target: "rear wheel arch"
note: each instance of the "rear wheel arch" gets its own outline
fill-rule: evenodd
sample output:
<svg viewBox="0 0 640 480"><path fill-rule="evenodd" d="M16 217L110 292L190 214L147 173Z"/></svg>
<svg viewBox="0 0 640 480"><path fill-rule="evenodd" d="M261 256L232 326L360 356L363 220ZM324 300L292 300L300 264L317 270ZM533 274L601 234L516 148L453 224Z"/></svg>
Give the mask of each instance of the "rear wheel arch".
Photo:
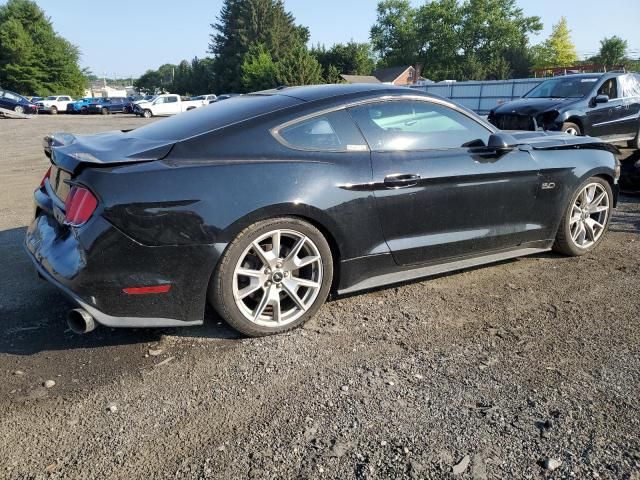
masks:
<svg viewBox="0 0 640 480"><path fill-rule="evenodd" d="M318 229L327 242L331 251L333 263L333 277L332 281L331 292L335 292L339 284L340 274L340 264L342 257L340 246L339 236L334 233L336 227L332 228L330 219L324 217L323 213L313 207L298 205L288 205L278 205L277 208L270 207L268 212L264 209L260 209L250 213L235 222L226 229L224 235L224 240L227 244L221 253L220 258L225 254L229 246L238 235L247 228L258 222L278 218L290 218L303 221ZM217 264L212 266L209 283L213 280ZM301 211L303 208L305 212Z"/></svg>

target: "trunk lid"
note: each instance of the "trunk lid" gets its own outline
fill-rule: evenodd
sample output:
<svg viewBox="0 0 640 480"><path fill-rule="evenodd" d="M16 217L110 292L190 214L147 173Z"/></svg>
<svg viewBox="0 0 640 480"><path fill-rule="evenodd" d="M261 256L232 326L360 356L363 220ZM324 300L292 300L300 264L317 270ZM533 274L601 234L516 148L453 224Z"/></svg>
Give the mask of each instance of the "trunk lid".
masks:
<svg viewBox="0 0 640 480"><path fill-rule="evenodd" d="M131 131L114 131L91 135L81 136L65 133L58 133L46 136L43 143L45 153L51 160L53 166L72 175L77 173L83 166L100 167L109 167L124 164L152 161L164 158L170 151L175 142L174 140L141 139L133 135Z"/></svg>

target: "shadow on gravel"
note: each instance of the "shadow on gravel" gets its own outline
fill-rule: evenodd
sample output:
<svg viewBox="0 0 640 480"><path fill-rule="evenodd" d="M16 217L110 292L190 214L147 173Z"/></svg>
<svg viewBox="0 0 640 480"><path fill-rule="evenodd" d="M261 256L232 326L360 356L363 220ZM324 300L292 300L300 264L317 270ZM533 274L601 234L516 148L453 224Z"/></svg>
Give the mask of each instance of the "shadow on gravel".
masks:
<svg viewBox="0 0 640 480"><path fill-rule="evenodd" d="M635 233L640 233L640 194L624 194L620 196L616 211L614 213L611 219L609 229L614 232Z"/></svg>
<svg viewBox="0 0 640 480"><path fill-rule="evenodd" d="M31 261L24 250L22 244L26 227L0 231L0 352L18 355L31 355L41 352L58 350L89 349L154 342L159 341L164 333L180 337L196 337L226 339L238 338L238 335L224 324L214 312L207 311L204 325L199 327L159 329L112 329L101 327L87 335L77 335L67 329L66 318L68 310L76 306L67 297L47 282L38 278Z"/></svg>

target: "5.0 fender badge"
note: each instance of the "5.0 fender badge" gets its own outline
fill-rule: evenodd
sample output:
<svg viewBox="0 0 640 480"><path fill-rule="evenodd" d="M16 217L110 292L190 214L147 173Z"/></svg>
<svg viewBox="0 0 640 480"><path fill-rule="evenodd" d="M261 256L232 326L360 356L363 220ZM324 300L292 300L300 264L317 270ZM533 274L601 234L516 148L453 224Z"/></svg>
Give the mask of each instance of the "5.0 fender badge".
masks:
<svg viewBox="0 0 640 480"><path fill-rule="evenodd" d="M557 185L553 182L543 182L541 186L541 189L546 190L550 189L554 189L556 186Z"/></svg>

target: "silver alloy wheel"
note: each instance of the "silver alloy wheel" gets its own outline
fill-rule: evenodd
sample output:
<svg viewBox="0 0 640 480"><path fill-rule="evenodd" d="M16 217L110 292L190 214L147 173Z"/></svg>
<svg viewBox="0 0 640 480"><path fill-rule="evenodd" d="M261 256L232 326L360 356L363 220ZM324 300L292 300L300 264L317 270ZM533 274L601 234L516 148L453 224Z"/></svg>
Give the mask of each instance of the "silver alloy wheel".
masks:
<svg viewBox="0 0 640 480"><path fill-rule="evenodd" d="M18 114L22 114L24 111L23 107L19 105L17 105L14 109L14 111Z"/></svg>
<svg viewBox="0 0 640 480"><path fill-rule="evenodd" d="M323 275L322 259L317 247L310 238L297 231L285 229L280 229L266 233L255 240L245 249L235 267L233 277L233 295L237 306L246 319L258 325L268 327L280 327L296 321L314 304L322 285Z"/></svg>
<svg viewBox="0 0 640 480"><path fill-rule="evenodd" d="M610 202L609 195L604 187L598 183L590 183L581 191L574 202L569 223L571 238L575 245L580 248L588 248L598 241L604 232L608 219L610 207Z"/></svg>
<svg viewBox="0 0 640 480"><path fill-rule="evenodd" d="M577 136L578 134L578 133L577 129L573 127L570 127L566 129L565 132L566 133L570 135Z"/></svg>

